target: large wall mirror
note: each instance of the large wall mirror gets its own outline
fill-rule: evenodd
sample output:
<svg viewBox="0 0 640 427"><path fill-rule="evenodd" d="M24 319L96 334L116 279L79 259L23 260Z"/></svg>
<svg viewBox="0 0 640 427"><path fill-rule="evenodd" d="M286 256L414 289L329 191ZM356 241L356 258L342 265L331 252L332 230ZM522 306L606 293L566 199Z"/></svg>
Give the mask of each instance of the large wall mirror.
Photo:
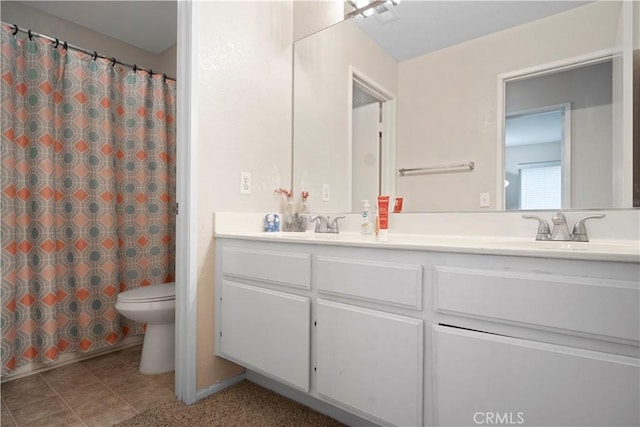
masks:
<svg viewBox="0 0 640 427"><path fill-rule="evenodd" d="M314 212L354 212L360 209L362 199L374 200L379 193L404 198L404 211L479 211L483 210L629 208L633 206L633 104L634 80L633 57L640 44L637 2L611 1L582 2L574 1L403 1L396 5L382 4L369 16L355 16L294 43L294 107L293 190L311 192Z"/></svg>

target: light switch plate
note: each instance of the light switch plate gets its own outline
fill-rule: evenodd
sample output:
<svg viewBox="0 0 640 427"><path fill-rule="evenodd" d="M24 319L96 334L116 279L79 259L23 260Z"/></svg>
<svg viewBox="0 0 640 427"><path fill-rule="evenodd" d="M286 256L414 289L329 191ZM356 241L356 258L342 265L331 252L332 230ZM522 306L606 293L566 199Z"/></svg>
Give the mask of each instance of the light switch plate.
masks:
<svg viewBox="0 0 640 427"><path fill-rule="evenodd" d="M330 189L329 184L323 184L322 196L322 200L325 201L329 201L330 199Z"/></svg>
<svg viewBox="0 0 640 427"><path fill-rule="evenodd" d="M240 193L243 194L251 194L251 172L241 171L240 174Z"/></svg>
<svg viewBox="0 0 640 427"><path fill-rule="evenodd" d="M480 207L489 207L490 205L490 197L489 193L480 193Z"/></svg>

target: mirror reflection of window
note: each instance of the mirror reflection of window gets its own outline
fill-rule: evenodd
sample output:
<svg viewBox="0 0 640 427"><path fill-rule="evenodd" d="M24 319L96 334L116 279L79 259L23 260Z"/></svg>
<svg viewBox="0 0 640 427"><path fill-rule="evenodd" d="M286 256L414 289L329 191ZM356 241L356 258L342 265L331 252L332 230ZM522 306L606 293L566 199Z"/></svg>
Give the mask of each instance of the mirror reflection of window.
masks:
<svg viewBox="0 0 640 427"><path fill-rule="evenodd" d="M543 209L561 209L561 173L562 167L560 162L546 162L541 164L529 165L520 169L520 208L528 210Z"/></svg>
<svg viewBox="0 0 640 427"><path fill-rule="evenodd" d="M570 190L568 185L563 185L563 176L570 176L570 137L570 120L565 127L565 117L570 117L570 105L555 106L514 114L506 117L505 126L505 177L507 185L505 189L505 209L563 209L563 198L567 203L570 198Z"/></svg>

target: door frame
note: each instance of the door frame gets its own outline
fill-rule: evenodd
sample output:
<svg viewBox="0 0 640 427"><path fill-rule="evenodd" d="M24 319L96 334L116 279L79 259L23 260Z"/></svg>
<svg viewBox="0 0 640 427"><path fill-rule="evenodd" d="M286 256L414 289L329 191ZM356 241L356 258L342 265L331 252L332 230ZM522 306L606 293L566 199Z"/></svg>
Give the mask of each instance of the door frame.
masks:
<svg viewBox="0 0 640 427"><path fill-rule="evenodd" d="M186 404L193 404L197 399L196 354L197 356L196 333L197 322L196 311L197 281L197 158L198 135L197 108L198 63L199 5L197 1L185 0L178 2L177 65L177 143L176 200L180 208L176 218L176 278L175 371L175 396Z"/></svg>
<svg viewBox="0 0 640 427"><path fill-rule="evenodd" d="M506 84L509 82L556 73L562 71L566 71L611 60L617 55L621 54L620 49L605 49L582 55L518 70L500 74L497 77L497 105L496 128L497 132L496 147L496 166L497 171L495 184L496 196L496 209L501 210L505 210L505 192L504 187L505 165L505 152L504 139L505 135L506 95Z"/></svg>
<svg viewBox="0 0 640 427"><path fill-rule="evenodd" d="M382 134L380 156L380 190L382 194L395 197L396 191L396 177L397 161L396 157L397 147L396 139L397 125L397 103L394 95L373 79L352 66L349 66L348 91L348 167L349 187L347 193L347 204L350 208L349 212L353 212L355 207L351 206L352 198L353 170L352 166L353 158L352 148L353 140L353 85L357 84L364 88L377 98L382 100Z"/></svg>

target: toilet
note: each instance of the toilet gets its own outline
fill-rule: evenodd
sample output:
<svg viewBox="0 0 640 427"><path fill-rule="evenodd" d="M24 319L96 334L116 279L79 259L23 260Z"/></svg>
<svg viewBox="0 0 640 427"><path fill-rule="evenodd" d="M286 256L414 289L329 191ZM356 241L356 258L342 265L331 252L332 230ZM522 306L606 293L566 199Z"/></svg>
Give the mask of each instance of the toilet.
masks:
<svg viewBox="0 0 640 427"><path fill-rule="evenodd" d="M158 374L174 370L175 352L175 283L166 283L135 288L118 294L115 308L122 315L131 320L142 323L146 323L146 331L143 344L139 371L143 374Z"/></svg>

